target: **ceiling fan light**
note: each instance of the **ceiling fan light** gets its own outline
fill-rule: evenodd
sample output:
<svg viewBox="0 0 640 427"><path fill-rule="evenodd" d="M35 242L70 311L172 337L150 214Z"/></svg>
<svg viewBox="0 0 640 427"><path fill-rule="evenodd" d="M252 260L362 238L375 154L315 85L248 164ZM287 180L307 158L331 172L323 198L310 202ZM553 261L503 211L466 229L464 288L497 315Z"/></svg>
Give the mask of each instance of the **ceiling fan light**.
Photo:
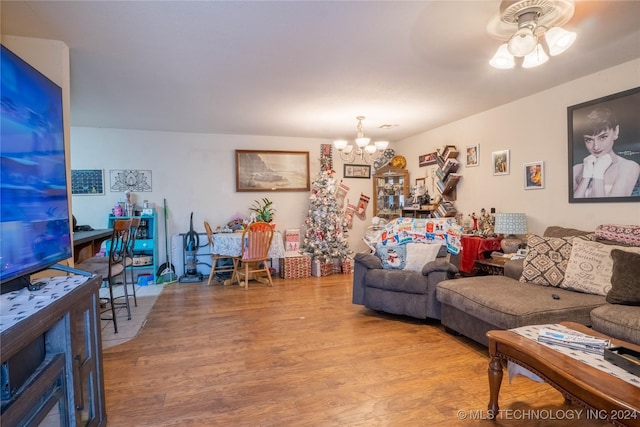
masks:
<svg viewBox="0 0 640 427"><path fill-rule="evenodd" d="M515 64L514 57L509 53L507 44L505 43L500 46L494 55L489 62L492 67L500 69L509 69L514 68Z"/></svg>
<svg viewBox="0 0 640 427"><path fill-rule="evenodd" d="M376 141L374 144L375 146L378 151L382 151L386 149L388 147L389 143L388 141Z"/></svg>
<svg viewBox="0 0 640 427"><path fill-rule="evenodd" d="M369 144L370 140L370 138L364 137L360 137L355 139L356 144L359 148L363 148L367 146Z"/></svg>
<svg viewBox="0 0 640 427"><path fill-rule="evenodd" d="M531 68L536 67L545 63L549 60L549 56L545 53L543 48L542 48L541 44L537 44L532 52L524 57L522 65L523 68Z"/></svg>
<svg viewBox="0 0 640 427"><path fill-rule="evenodd" d="M549 52L551 56L557 56L565 51L573 44L577 37L577 33L568 31L560 27L554 27L545 32L545 37L547 44L549 48Z"/></svg>
<svg viewBox="0 0 640 427"><path fill-rule="evenodd" d="M348 143L346 140L335 140L333 143L334 147L338 150L341 151L345 149L347 147Z"/></svg>
<svg viewBox="0 0 640 427"><path fill-rule="evenodd" d="M508 50L513 56L520 57L525 56L530 53L535 49L537 42L537 37L533 33L532 29L528 27L522 27L511 37L507 44L508 46Z"/></svg>

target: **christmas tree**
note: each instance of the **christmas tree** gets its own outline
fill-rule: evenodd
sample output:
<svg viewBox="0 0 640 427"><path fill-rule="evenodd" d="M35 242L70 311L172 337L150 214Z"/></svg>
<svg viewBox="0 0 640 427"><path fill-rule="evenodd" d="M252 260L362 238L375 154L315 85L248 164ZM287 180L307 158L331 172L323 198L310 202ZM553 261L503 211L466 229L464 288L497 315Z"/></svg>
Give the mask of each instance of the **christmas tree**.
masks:
<svg viewBox="0 0 640 427"><path fill-rule="evenodd" d="M347 219L342 210L335 195L338 186L333 176L334 172L324 161L317 178L313 181L308 214L305 220L305 235L300 251L312 257L313 261L331 262L335 259L345 260L353 252L349 249L347 237Z"/></svg>

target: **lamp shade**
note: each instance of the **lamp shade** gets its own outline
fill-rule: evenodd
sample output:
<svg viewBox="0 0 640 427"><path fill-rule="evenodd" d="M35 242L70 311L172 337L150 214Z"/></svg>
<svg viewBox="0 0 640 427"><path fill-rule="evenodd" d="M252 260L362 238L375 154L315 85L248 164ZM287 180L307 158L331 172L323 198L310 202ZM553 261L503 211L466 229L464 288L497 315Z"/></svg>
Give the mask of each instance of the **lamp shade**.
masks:
<svg viewBox="0 0 640 427"><path fill-rule="evenodd" d="M494 231L496 234L517 235L522 235L528 233L527 225L526 214L522 213L496 213L495 218L495 224Z"/></svg>
<svg viewBox="0 0 640 427"><path fill-rule="evenodd" d="M507 43L503 43L498 49L496 53L490 61L490 65L495 68L502 69L510 69L515 67L515 61L513 55L509 54Z"/></svg>
<svg viewBox="0 0 640 427"><path fill-rule="evenodd" d="M560 54L567 50L574 42L576 40L577 34L574 32L570 32L560 27L553 27L546 32L545 37L549 48L549 52L551 56L555 56Z"/></svg>
<svg viewBox="0 0 640 427"><path fill-rule="evenodd" d="M547 62L549 58L542 47L541 44L537 44L534 50L529 54L525 56L523 61L522 68L532 68L543 64Z"/></svg>

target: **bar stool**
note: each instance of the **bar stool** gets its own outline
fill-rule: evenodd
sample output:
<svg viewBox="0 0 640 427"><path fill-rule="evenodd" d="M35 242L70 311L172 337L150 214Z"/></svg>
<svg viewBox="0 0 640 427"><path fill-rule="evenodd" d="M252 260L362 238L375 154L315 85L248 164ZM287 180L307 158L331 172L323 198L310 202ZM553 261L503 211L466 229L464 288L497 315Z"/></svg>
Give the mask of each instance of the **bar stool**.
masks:
<svg viewBox="0 0 640 427"><path fill-rule="evenodd" d="M103 283L107 284L109 291L109 297L106 301L110 307L101 312L111 311L111 318L100 318L103 320L112 320L114 325L114 333L118 333L116 314L114 292L114 288L117 284L116 279L121 276L124 287L126 296L126 259L128 254L127 244L129 241L129 235L131 227L131 219L119 219L114 221L112 235L107 245L107 256L95 256L84 261L76 265L76 268L102 276ZM125 303L128 309L128 296Z"/></svg>

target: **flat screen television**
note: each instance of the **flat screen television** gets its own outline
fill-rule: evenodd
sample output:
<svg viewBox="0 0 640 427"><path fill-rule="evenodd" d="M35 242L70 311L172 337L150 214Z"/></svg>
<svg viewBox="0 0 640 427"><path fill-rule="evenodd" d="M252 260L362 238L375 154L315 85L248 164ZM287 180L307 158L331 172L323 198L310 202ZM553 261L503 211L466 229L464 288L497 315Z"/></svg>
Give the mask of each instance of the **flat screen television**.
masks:
<svg viewBox="0 0 640 427"><path fill-rule="evenodd" d="M64 136L62 92L61 88L4 46L1 45L0 90L1 101L0 108L0 289L2 293L27 285L31 274L45 269L72 256L72 247L66 174Z"/></svg>

